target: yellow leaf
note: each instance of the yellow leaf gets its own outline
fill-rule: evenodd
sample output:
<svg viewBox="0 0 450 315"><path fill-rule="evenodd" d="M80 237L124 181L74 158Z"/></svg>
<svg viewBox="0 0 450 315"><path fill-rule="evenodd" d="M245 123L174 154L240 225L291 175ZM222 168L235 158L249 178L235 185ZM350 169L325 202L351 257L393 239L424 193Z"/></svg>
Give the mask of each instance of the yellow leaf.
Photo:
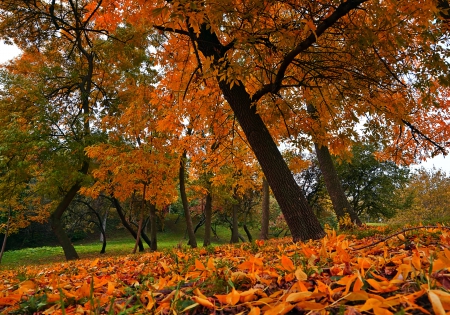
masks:
<svg viewBox="0 0 450 315"><path fill-rule="evenodd" d="M305 272L303 272L301 268L297 268L297 270L295 272L295 277L296 277L298 281L303 281L307 280L308 277L307 276Z"/></svg>
<svg viewBox="0 0 450 315"><path fill-rule="evenodd" d="M438 295L432 291L428 291L428 297L432 305L434 313L437 315L445 315L446 313Z"/></svg>
<svg viewBox="0 0 450 315"><path fill-rule="evenodd" d="M197 288L195 288L193 292L194 294L195 295L201 298L206 299L207 299L207 297L201 293L201 291Z"/></svg>
<svg viewBox="0 0 450 315"><path fill-rule="evenodd" d="M308 292L302 292L292 293L287 296L286 301L287 302L292 302L297 303L295 302L303 301L308 298L314 293L312 292L306 291Z"/></svg>

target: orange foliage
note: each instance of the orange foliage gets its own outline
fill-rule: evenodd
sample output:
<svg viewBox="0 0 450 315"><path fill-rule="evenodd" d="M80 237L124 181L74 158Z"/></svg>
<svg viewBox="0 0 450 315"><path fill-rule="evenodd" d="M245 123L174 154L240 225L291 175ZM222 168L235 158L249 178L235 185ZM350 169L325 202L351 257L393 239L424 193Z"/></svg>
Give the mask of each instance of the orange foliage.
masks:
<svg viewBox="0 0 450 315"><path fill-rule="evenodd" d="M242 312L250 314L285 314L292 310L301 313L319 311L324 314L333 314L338 310L343 310L345 314L392 314L401 310L407 312L414 309L427 314L444 314L450 310L450 295L446 292L450 287L448 272L450 258L448 229L436 227L407 233L404 241L394 237L369 247L373 238L359 240L330 231L322 241L303 243L293 243L286 239L271 240L259 245L245 244L238 246L228 245L217 247L209 254L203 249L176 249L133 256L88 260L44 266L30 266L15 270L4 270L0 272L3 281L0 285L0 311L5 314L26 306L32 298L44 301L40 314L77 314L88 311L113 314L123 313L144 314L150 312L154 314L179 313L200 314L206 311ZM17 280L17 272L28 279L23 281Z"/></svg>

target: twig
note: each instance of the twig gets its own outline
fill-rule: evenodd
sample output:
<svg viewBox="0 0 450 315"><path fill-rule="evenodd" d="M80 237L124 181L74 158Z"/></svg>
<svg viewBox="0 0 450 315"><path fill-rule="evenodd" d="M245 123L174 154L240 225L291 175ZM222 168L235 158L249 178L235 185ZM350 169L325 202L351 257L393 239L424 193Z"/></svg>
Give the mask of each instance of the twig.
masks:
<svg viewBox="0 0 450 315"><path fill-rule="evenodd" d="M374 246L387 240L393 237L403 233L409 231L420 229L436 228L447 229L445 230L450 230L450 227L442 226L418 226L420 227L415 227L407 228L400 230L400 231L390 235L377 241L361 247L357 248L351 248L352 251L355 251Z"/></svg>

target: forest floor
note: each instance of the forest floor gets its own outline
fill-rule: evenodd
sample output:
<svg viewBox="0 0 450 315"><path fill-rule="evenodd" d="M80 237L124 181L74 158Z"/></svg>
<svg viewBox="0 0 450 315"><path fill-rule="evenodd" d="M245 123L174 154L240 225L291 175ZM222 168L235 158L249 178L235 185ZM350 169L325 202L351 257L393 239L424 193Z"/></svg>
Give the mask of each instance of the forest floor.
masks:
<svg viewBox="0 0 450 315"><path fill-rule="evenodd" d="M287 238L193 249L181 245L156 252L85 259L75 261L25 266L0 270L0 314L183 314L362 314L450 314L450 227L437 225L428 227L411 227L386 235L386 227L368 227L340 234L330 230L324 240L296 243Z"/></svg>

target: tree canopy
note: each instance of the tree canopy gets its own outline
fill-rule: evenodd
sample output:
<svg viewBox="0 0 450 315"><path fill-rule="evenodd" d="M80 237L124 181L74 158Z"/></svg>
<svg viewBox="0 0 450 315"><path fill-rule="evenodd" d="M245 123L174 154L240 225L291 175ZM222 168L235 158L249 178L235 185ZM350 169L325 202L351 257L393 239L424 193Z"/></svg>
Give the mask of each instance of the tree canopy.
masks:
<svg viewBox="0 0 450 315"><path fill-rule="evenodd" d="M0 2L0 38L16 44L25 52L3 68L7 75L27 83L3 86L2 102L16 105L6 110L5 117L15 115L28 127L27 137L42 136L31 141L36 148L46 148L48 155L42 156L45 182L53 181L62 194L54 216L55 220L83 185L89 186L88 173L98 179L93 188L99 190L115 186L117 194L130 195L144 182L155 186L144 197L161 204L157 196L173 196L175 170L185 154L192 159L193 174L203 167L213 175L211 183L240 178L235 187L246 187L248 177L235 175L246 170L257 160L280 206L294 240L318 239L325 234L278 148L281 142L303 150L315 145L327 147L332 154L344 156L350 152L353 145L362 141L381 144L377 157L407 164L434 154L446 153L449 145L448 60L448 4L444 1L420 1L413 5L407 0L373 1L369 0L325 1L285 0L248 1L160 0L149 2L136 0L28 1L5 0ZM225 164L234 167L237 172L219 173ZM16 128L5 123L5 129ZM314 116L308 108L314 108Z"/></svg>

